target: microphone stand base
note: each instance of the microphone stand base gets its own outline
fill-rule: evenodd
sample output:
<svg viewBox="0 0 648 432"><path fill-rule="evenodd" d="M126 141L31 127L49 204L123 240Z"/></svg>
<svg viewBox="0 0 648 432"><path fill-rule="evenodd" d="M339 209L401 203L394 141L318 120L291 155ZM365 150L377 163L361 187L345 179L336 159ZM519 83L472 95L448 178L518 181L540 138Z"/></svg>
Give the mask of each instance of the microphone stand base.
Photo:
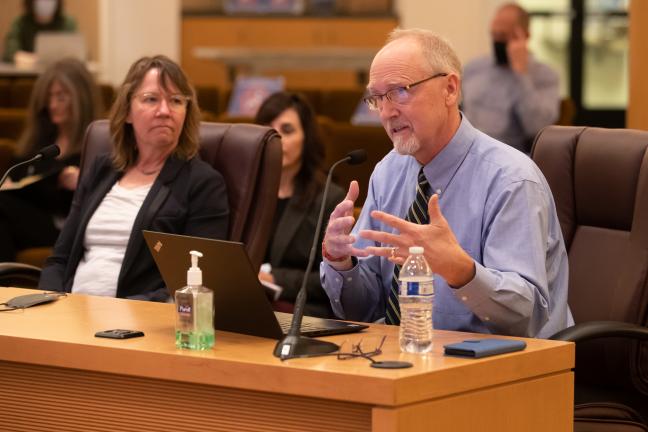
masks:
<svg viewBox="0 0 648 432"><path fill-rule="evenodd" d="M302 336L294 336L288 335L278 342L274 350L274 356L284 360L292 358L307 357L314 357L333 353L339 350L340 347L334 343Z"/></svg>

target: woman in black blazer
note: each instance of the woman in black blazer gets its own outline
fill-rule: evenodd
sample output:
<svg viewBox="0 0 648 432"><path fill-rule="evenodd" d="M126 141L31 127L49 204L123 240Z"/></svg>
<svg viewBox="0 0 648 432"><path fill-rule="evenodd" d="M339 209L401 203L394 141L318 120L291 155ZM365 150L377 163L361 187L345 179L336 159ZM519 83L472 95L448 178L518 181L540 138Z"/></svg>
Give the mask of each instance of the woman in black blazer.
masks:
<svg viewBox="0 0 648 432"><path fill-rule="evenodd" d="M54 144L60 148L60 155L56 158L41 160L13 171L10 181L3 186L10 188L0 192L0 261L15 261L17 251L34 247L52 247L59 235L62 224L69 212L74 191L77 186L81 147L84 134L88 125L103 114L100 92L92 76L83 63L75 59L67 58L56 62L47 68L35 82L30 98L25 128L18 143L15 163L32 158L45 147ZM31 177L41 176L40 180L18 189L10 183L27 180Z"/></svg>
<svg viewBox="0 0 648 432"><path fill-rule="evenodd" d="M317 128L313 111L305 98L297 94L285 92L280 92L272 95L262 104L255 118L256 123L270 126L277 130L282 138L283 160L277 207L274 220L274 226L266 255L266 263L259 274L261 280L277 284L283 289L279 300L293 305L302 283L309 256L322 198L325 176L321 168L321 164L324 158L324 148ZM319 263L323 259L319 251L314 269L308 276L306 315L325 317L333 317L328 297L321 286L319 276ZM325 206L325 221L337 204L344 199L345 193L339 186L331 184ZM319 245L324 239L321 231Z"/></svg>
<svg viewBox="0 0 648 432"><path fill-rule="evenodd" d="M112 155L100 155L84 175L76 192L66 224L42 273L39 287L43 289L79 293L161 301L167 300L168 295L161 277L145 244L142 233L143 229L221 239L227 236L229 212L225 184L221 175L197 156L200 115L193 90L184 73L176 63L163 56L142 58L132 65L118 93L110 115L110 130L113 143Z"/></svg>

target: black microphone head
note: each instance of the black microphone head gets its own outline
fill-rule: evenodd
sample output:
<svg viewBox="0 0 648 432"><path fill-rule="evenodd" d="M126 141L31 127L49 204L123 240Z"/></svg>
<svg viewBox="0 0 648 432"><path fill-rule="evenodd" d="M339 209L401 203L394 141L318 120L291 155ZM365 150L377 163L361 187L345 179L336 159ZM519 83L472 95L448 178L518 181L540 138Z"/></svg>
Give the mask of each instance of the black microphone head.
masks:
<svg viewBox="0 0 648 432"><path fill-rule="evenodd" d="M363 149L357 149L350 152L345 156L349 158L348 163L351 165L355 165L363 163L366 159L367 158L367 154L365 150Z"/></svg>
<svg viewBox="0 0 648 432"><path fill-rule="evenodd" d="M57 157L60 153L60 149L56 144L52 144L41 149L41 151L37 154L41 156L41 159L48 159Z"/></svg>

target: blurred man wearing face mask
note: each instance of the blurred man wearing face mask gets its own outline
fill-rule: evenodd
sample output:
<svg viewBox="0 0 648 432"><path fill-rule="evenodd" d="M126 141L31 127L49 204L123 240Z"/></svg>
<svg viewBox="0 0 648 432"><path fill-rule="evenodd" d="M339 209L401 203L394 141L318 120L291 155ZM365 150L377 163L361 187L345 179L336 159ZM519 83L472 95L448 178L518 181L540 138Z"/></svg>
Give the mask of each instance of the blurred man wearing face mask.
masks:
<svg viewBox="0 0 648 432"><path fill-rule="evenodd" d="M535 60L528 50L529 26L529 15L524 9L513 3L508 3L498 9L491 24L491 35L493 42L493 55L475 59L464 67L463 97L463 110L470 119L474 126L487 134L524 152L529 153L533 139L540 129L555 122L559 114L559 85L558 76L550 67Z"/></svg>
<svg viewBox="0 0 648 432"><path fill-rule="evenodd" d="M5 43L3 55L3 61L8 62L15 62L17 56L27 57L32 56L36 34L41 31L56 31L73 32L77 30L77 26L74 19L64 14L64 9L63 0L24 0L23 5L24 13L14 20L8 33L5 38Z"/></svg>

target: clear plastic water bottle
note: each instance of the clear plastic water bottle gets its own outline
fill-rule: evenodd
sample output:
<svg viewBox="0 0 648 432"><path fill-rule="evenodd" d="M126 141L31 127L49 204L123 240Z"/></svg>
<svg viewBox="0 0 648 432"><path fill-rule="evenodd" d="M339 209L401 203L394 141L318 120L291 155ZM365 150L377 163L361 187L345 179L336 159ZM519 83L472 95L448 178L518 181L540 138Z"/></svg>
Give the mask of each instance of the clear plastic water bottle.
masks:
<svg viewBox="0 0 648 432"><path fill-rule="evenodd" d="M432 350L432 316L434 295L433 274L423 254L425 250L417 245L409 248L410 254L399 272L400 290L399 300L401 314L400 331L400 347L403 352L418 353L426 353Z"/></svg>

